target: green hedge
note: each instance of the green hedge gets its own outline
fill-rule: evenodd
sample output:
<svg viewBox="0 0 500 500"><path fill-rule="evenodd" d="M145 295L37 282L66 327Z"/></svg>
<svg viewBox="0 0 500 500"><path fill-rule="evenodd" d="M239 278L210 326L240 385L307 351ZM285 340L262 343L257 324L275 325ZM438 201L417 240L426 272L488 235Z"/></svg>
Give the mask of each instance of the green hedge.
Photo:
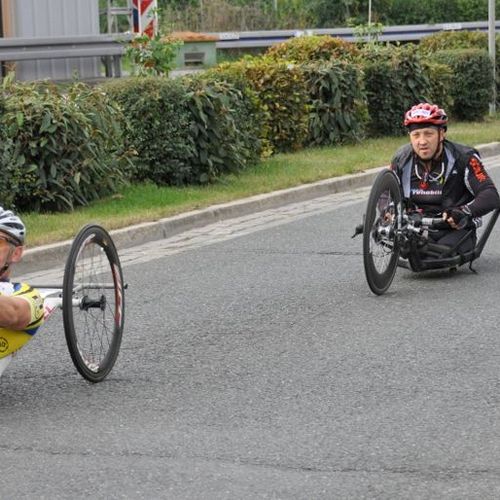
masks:
<svg viewBox="0 0 500 500"><path fill-rule="evenodd" d="M255 124L258 117L258 106L252 99L251 95L240 90L230 83L207 73L200 76L171 80L159 77L135 78L111 82L104 85L105 92L120 105L128 121L128 144L137 150L136 164L137 168L135 178L139 180L148 179L158 184L177 185L212 182L223 173L238 171L257 161L260 153L260 136Z"/></svg>
<svg viewBox="0 0 500 500"><path fill-rule="evenodd" d="M309 129L308 143L312 145L325 145L334 144L361 138L363 134L366 118L366 106L364 102L364 96L361 85L361 74L358 66L345 61L314 62L302 66L309 96L310 109L308 131Z"/></svg>
<svg viewBox="0 0 500 500"><path fill-rule="evenodd" d="M211 182L227 172L236 172L256 163L260 157L274 152L295 150L305 145L334 144L362 137L366 129L373 135L394 135L404 132L402 124L404 112L417 101L428 100L442 106L458 119L480 119L487 111L491 96L492 66L486 51L477 49L425 52L409 46L391 48L367 43L354 58L351 46L327 37L304 37L274 51L273 56L250 58L234 63L227 63L198 75L173 80L159 77L135 78L115 80L94 88L79 84L66 86L63 91L52 85L14 84L8 80L0 97L0 165L3 175L0 181L0 205L26 210L67 210L115 192L129 178L173 185ZM289 56L301 64L280 59Z"/></svg>
<svg viewBox="0 0 500 500"><path fill-rule="evenodd" d="M369 131L371 135L399 135L405 133L403 125L404 112L417 102L429 100L431 85L430 79L420 58L413 47L376 47L366 46L363 56L362 61L369 116Z"/></svg>
<svg viewBox="0 0 500 500"><path fill-rule="evenodd" d="M217 66L205 72L202 77L203 81L213 82L220 81L228 83L233 87L238 90L237 100L233 102L233 115L236 127L239 132L239 138L245 151L247 163L252 164L258 162L262 156L266 156L269 150L268 133L267 124L269 121L269 114L256 92L251 88L249 83L245 76L238 67L234 67L230 64Z"/></svg>
<svg viewBox="0 0 500 500"><path fill-rule="evenodd" d="M66 210L85 204L116 191L130 177L131 165L123 146L122 128L123 118L118 109L100 91L77 83L66 88L63 94L56 86L6 83L3 96L3 112L0 117L1 142L0 157L3 178L0 184L1 202L6 206L12 206L24 210Z"/></svg>
<svg viewBox="0 0 500 500"><path fill-rule="evenodd" d="M0 166L2 174L0 177L0 206L10 208L15 206L14 202L18 192L22 176L22 168L24 159L15 151L18 149L12 137L9 137L6 127L0 125ZM6 110L6 105L5 98L2 94L0 97L0 116L5 116Z"/></svg>
<svg viewBox="0 0 500 500"><path fill-rule="evenodd" d="M283 60L299 63L306 63L319 60L324 61L328 61L332 59L353 59L359 55L359 50L355 44L344 40L340 38L332 37L327 34L322 36L304 36L292 38L284 42L275 45L266 51L266 55L274 59Z"/></svg>
<svg viewBox="0 0 500 500"><path fill-rule="evenodd" d="M188 104L193 122L190 130L196 147L193 163L197 176L194 181L203 183L213 181L223 173L236 172L254 163L258 157L259 143L255 143L256 151L252 150L251 141L248 131L244 126L239 128L246 113L242 92L228 82L216 79L212 80L206 76L183 79L188 91Z"/></svg>
<svg viewBox="0 0 500 500"><path fill-rule="evenodd" d="M452 69L447 64L442 64L422 58L424 71L429 79L429 86L428 91L426 94L428 101L436 104L440 107L444 109L449 113L452 108L453 100L450 90L454 77Z"/></svg>
<svg viewBox="0 0 500 500"><path fill-rule="evenodd" d="M193 122L188 103L187 92L182 82L159 77L136 77L109 81L101 87L108 96L120 105L128 121L127 143L137 151L135 162L137 166L135 179L140 180L150 179L159 184L181 185L191 181L196 176L193 165L196 147L191 129Z"/></svg>
<svg viewBox="0 0 500 500"><path fill-rule="evenodd" d="M451 68L453 76L449 90L453 103L450 113L458 120L479 120L488 112L489 104L493 98L493 66L487 52L480 49L437 51L433 57L438 63L445 64Z"/></svg>
<svg viewBox="0 0 500 500"><path fill-rule="evenodd" d="M487 33L476 31L472 32L466 31L448 31L437 33L424 38L420 41L418 49L421 53L428 57L437 52L456 49L466 49L477 48L487 51L489 43ZM500 104L500 35L496 35L496 48L495 55L497 103Z"/></svg>
<svg viewBox="0 0 500 500"><path fill-rule="evenodd" d="M263 124L266 131L270 152L282 152L294 150L301 148L307 140L308 132L308 95L303 73L299 66L285 61L277 61L267 57L255 57L232 63L221 64L221 70L234 72L239 74L247 80L250 87L258 97L267 120Z"/></svg>

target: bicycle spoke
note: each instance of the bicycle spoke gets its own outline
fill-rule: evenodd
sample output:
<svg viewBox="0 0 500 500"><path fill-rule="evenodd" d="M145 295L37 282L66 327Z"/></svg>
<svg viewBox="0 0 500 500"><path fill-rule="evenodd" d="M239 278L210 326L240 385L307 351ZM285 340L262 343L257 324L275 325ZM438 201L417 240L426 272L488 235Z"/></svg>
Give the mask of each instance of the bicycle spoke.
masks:
<svg viewBox="0 0 500 500"><path fill-rule="evenodd" d="M106 309L111 312L112 322L114 324L112 299L109 294L105 294L103 288L89 289L86 284L104 283L112 280L111 272L104 251L101 247L90 242L83 248L83 254L77 265L78 276L75 281L82 287L78 294L97 300L101 297L106 298L105 311L97 310L80 311L76 313L78 323L75 327L79 348L82 358L89 368L96 372L105 357L111 343L110 334L110 328L106 314ZM106 265L109 271L106 272Z"/></svg>

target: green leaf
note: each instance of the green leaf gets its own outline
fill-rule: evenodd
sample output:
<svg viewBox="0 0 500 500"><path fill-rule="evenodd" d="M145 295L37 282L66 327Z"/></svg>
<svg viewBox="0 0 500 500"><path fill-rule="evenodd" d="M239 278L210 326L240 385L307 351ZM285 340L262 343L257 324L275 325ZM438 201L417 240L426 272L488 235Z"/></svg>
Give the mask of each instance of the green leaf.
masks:
<svg viewBox="0 0 500 500"><path fill-rule="evenodd" d="M19 112L16 113L16 121L19 128L23 128L22 127L24 123L24 118L25 118L23 113L19 111Z"/></svg>
<svg viewBox="0 0 500 500"><path fill-rule="evenodd" d="M49 128L51 124L51 116L49 113L45 113L43 117L42 122L40 129L40 133L42 133L49 129Z"/></svg>

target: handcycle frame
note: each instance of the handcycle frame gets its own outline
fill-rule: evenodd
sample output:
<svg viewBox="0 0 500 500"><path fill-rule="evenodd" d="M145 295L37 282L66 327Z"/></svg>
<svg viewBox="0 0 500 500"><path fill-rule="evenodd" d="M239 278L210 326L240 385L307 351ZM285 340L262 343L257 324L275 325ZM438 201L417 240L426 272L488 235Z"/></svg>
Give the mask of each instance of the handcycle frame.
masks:
<svg viewBox="0 0 500 500"><path fill-rule="evenodd" d="M458 249L462 243L474 235L475 229L469 229L457 243L453 247L437 244L427 240L423 251L426 255L425 259L422 259L422 252L418 249L419 242L418 237L425 239L424 232L438 229L445 224L442 218L423 218L415 227L415 220L410 216L406 216L407 220L405 225L399 230L400 238L407 238L408 251L407 260L399 258L398 265L416 272L420 272L428 270L448 268L452 269L458 267L467 263L471 264L475 259L479 258L498 218L500 211L499 208L492 213L473 249L469 251L461 253L457 253ZM413 237L408 238L408 231L415 231L417 237ZM418 214L415 218L418 220Z"/></svg>
<svg viewBox="0 0 500 500"><path fill-rule="evenodd" d="M370 289L377 295L384 294L392 282L397 267L404 267L415 272L437 269L454 269L466 263L470 264L480 256L496 222L500 213L500 208L493 211L473 249L463 253L456 251L461 243L473 235L475 229L470 229L454 247L433 243L428 237L428 232L447 224L440 218L427 218L415 213L411 214L407 209L399 180L395 173L388 169L380 172L374 181L367 204L363 225L357 228L357 233L363 232L363 254L365 273ZM377 251L381 254L385 268L376 263Z"/></svg>
<svg viewBox="0 0 500 500"><path fill-rule="evenodd" d="M124 323L125 302L124 292L127 287L124 283L121 265L115 245L109 233L99 225L90 224L83 227L74 238L66 261L62 285L54 284L30 284L37 289L44 299L44 313L46 322L58 308L62 310L65 338L71 358L78 372L87 380L94 383L104 380L114 366L120 348ZM105 280L99 280L104 276Z"/></svg>

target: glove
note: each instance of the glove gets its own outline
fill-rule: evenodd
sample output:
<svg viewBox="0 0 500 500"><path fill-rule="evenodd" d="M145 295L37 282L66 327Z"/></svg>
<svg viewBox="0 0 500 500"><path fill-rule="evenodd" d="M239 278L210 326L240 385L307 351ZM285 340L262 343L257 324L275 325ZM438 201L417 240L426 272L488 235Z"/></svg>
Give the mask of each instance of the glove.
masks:
<svg viewBox="0 0 500 500"><path fill-rule="evenodd" d="M465 206L458 207L449 209L444 212L444 219L453 227L458 230L473 226L471 210L466 204ZM452 218L452 221L448 220Z"/></svg>

